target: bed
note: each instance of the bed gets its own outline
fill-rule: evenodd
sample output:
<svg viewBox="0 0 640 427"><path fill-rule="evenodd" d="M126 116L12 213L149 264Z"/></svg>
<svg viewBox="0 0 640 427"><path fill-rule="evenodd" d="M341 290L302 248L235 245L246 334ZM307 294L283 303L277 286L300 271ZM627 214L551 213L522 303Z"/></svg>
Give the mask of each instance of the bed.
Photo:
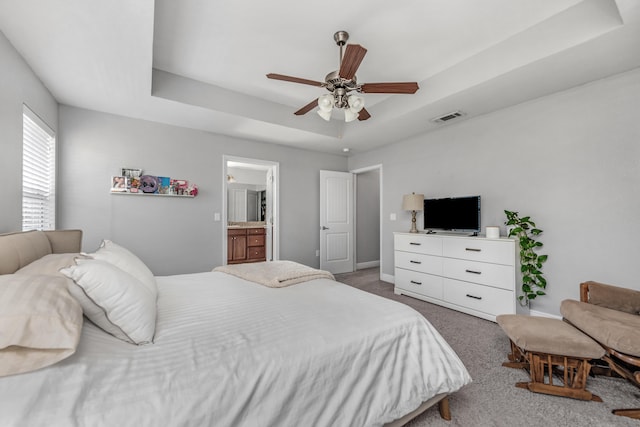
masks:
<svg viewBox="0 0 640 427"><path fill-rule="evenodd" d="M46 366L19 373L0 376L0 425L5 426L302 426L399 426L436 403L445 417L449 414L447 397L472 380L457 355L425 318L409 307L326 278L315 279L280 288L271 288L220 271L153 277L156 288L153 338L145 340L144 326L126 335L140 345L118 338L84 317L76 344L61 345L66 353ZM69 285L74 280L66 267L64 277L57 271L62 254L80 253L81 231L73 230L50 232L28 232L0 236L0 298L8 298L2 287L17 281L21 283L63 281ZM0 357L20 345L3 346L2 335L11 335L6 320L0 312ZM98 251L87 255L85 265L96 264ZM24 352L37 351L50 355L48 348L18 348ZM138 316L147 309L142 305L126 315ZM55 270L45 261L56 256ZM33 304L38 304L38 295L32 295Z"/></svg>

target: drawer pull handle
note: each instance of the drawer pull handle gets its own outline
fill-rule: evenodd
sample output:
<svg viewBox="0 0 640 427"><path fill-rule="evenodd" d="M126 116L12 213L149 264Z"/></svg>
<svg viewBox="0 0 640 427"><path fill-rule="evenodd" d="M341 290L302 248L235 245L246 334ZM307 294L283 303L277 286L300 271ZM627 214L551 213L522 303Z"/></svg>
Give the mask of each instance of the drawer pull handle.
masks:
<svg viewBox="0 0 640 427"><path fill-rule="evenodd" d="M422 282L419 282L411 280L410 282L413 284L420 285L422 285Z"/></svg>
<svg viewBox="0 0 640 427"><path fill-rule="evenodd" d="M410 245L415 245L419 246L422 244L420 243L414 242L410 242Z"/></svg>
<svg viewBox="0 0 640 427"><path fill-rule="evenodd" d="M474 296L475 295L466 294L466 296L473 299L480 300L482 299L482 297Z"/></svg>
<svg viewBox="0 0 640 427"><path fill-rule="evenodd" d="M422 264L421 263L420 261L410 260L410 263L418 264Z"/></svg>
<svg viewBox="0 0 640 427"><path fill-rule="evenodd" d="M481 252L481 249L473 248L465 248L466 251L477 252Z"/></svg>
<svg viewBox="0 0 640 427"><path fill-rule="evenodd" d="M480 275L481 273L481 271L477 271L466 269L465 271L468 273L476 274Z"/></svg>

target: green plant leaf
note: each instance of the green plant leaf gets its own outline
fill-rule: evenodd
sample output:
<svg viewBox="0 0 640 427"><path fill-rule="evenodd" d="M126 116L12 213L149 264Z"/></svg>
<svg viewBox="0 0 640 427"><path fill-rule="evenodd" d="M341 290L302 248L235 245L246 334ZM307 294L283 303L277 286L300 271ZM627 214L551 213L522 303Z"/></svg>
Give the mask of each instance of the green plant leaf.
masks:
<svg viewBox="0 0 640 427"><path fill-rule="evenodd" d="M540 290L536 292L536 295L542 295L540 296L545 295L546 295L546 293L542 291L541 292Z"/></svg>
<svg viewBox="0 0 640 427"><path fill-rule="evenodd" d="M538 260L541 263L547 262L546 261L548 257L548 255L539 255Z"/></svg>

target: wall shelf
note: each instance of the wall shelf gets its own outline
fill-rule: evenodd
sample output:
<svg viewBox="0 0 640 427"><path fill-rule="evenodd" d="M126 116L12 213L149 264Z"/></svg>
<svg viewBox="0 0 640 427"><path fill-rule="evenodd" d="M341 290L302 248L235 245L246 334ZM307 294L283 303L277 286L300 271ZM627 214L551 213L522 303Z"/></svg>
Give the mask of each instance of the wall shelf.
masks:
<svg viewBox="0 0 640 427"><path fill-rule="evenodd" d="M193 198L196 196L192 195L185 195L171 194L149 193L140 192L136 193L126 192L110 192L110 194L115 195L141 196L153 196L168 197L189 198Z"/></svg>

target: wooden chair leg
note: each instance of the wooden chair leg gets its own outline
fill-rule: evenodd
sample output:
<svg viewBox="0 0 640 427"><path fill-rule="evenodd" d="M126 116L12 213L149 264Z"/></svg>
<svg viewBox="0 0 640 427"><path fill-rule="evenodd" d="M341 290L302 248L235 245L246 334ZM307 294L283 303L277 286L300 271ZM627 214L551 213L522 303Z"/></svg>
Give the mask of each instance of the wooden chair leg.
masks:
<svg viewBox="0 0 640 427"><path fill-rule="evenodd" d="M524 355L516 345L513 341L510 341L511 348L511 352L507 355L509 362L503 362L501 366L518 369L529 369L529 363L526 359Z"/></svg>
<svg viewBox="0 0 640 427"><path fill-rule="evenodd" d="M441 418L445 420L450 421L451 419L451 415L449 403L448 396L447 396L438 402L438 407Z"/></svg>
<svg viewBox="0 0 640 427"><path fill-rule="evenodd" d="M640 419L640 408L636 408L634 409L620 409L612 410L612 413L616 415L623 416L635 419Z"/></svg>

